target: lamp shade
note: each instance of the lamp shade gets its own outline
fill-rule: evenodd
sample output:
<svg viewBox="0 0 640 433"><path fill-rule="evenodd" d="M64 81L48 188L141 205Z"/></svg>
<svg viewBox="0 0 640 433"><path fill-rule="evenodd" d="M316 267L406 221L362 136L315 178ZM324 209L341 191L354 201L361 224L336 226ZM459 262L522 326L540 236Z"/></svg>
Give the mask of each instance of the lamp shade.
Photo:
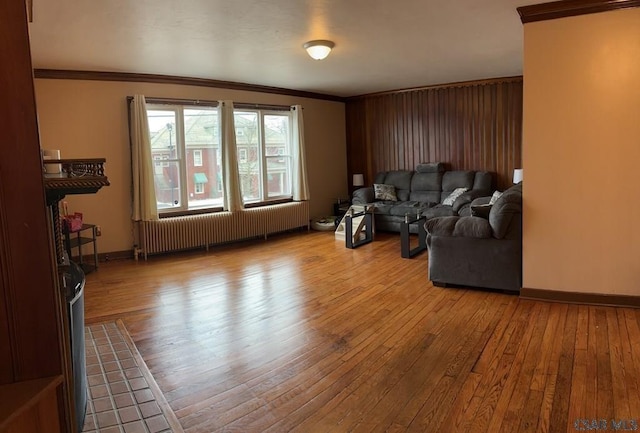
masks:
<svg viewBox="0 0 640 433"><path fill-rule="evenodd" d="M364 184L364 178L363 174L353 174L353 181L352 179L353 186L363 186Z"/></svg>
<svg viewBox="0 0 640 433"><path fill-rule="evenodd" d="M310 57L316 60L321 60L327 57L332 49L335 45L334 42L327 40L314 40L306 43L303 46L308 53Z"/></svg>
<svg viewBox="0 0 640 433"><path fill-rule="evenodd" d="M513 183L516 184L522 181L523 179L523 169L514 169L513 178Z"/></svg>

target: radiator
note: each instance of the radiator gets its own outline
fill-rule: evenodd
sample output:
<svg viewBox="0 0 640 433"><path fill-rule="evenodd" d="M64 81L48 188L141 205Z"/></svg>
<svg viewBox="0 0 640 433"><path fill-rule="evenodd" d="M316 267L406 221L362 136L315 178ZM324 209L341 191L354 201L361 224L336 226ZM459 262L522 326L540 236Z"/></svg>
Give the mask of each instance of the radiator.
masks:
<svg viewBox="0 0 640 433"><path fill-rule="evenodd" d="M176 251L200 248L207 248L212 245L259 237L267 238L268 235L302 227L309 227L309 205L308 201L303 201L251 208L232 213L228 212L219 212L207 214L165 218L155 221L140 221L140 242L142 253L146 259L148 255Z"/></svg>

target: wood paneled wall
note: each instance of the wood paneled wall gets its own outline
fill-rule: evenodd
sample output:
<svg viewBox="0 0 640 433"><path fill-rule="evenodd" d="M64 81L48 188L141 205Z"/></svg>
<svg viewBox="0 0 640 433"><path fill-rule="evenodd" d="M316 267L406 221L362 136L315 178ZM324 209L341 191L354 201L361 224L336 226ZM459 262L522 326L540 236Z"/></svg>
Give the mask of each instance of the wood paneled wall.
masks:
<svg viewBox="0 0 640 433"><path fill-rule="evenodd" d="M421 162L444 162L452 169L486 170L494 173L497 188L503 190L512 184L513 168L521 168L522 126L522 98L523 84L522 76L456 84L357 97L348 99L346 104L347 130L347 144L349 179L353 173L365 173L365 184L369 185L378 171L403 169L412 170Z"/></svg>

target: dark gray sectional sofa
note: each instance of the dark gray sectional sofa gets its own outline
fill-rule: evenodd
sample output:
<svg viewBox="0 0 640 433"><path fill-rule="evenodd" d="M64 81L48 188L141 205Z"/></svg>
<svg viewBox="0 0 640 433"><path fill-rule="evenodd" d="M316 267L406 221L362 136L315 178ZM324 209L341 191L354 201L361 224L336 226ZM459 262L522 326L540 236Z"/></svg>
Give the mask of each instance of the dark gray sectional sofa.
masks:
<svg viewBox="0 0 640 433"><path fill-rule="evenodd" d="M374 213L375 225L376 230L399 232L406 215L423 215L428 219L440 216L470 215L469 205L473 199L492 194L492 176L489 172L479 171L446 171L443 163L425 163L417 166L415 171L403 170L397 170L377 173L373 184L393 185L398 200L376 200L373 186L358 189L353 193L352 204L371 204ZM468 189L450 205L443 204L444 200L457 188ZM418 230L417 224L410 226L410 231L414 233Z"/></svg>
<svg viewBox="0 0 640 433"><path fill-rule="evenodd" d="M457 285L497 289L516 292L522 288L522 182L506 190L490 208L487 216L447 217L430 219L425 224L429 254L429 277L435 285ZM488 204L489 197L474 200L472 205L474 215L479 206Z"/></svg>

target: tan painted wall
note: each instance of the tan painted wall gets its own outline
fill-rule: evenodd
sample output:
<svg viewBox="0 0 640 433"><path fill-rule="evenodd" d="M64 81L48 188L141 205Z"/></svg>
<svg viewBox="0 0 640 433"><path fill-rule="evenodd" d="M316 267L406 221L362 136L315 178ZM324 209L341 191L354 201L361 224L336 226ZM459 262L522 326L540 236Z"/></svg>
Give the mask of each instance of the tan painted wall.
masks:
<svg viewBox="0 0 640 433"><path fill-rule="evenodd" d="M524 192L524 288L609 294L640 295L640 143L640 9L636 8L525 24L524 29L524 121L523 144Z"/></svg>
<svg viewBox="0 0 640 433"><path fill-rule="evenodd" d="M311 216L330 215L335 198L348 196L347 187L345 116L343 103L280 95L189 86L141 83L35 79L35 86L42 149L60 149L63 158L85 158L106 157L105 170L111 184L94 195L67 196L70 211L83 211L85 221L101 225L103 234L98 243L99 252L107 252L131 250L133 244L132 225L130 221L131 196L130 192L131 178L126 97L141 93L149 97L184 98L210 100L228 99L238 102L290 105L300 104L304 107L305 135L311 198Z"/></svg>

